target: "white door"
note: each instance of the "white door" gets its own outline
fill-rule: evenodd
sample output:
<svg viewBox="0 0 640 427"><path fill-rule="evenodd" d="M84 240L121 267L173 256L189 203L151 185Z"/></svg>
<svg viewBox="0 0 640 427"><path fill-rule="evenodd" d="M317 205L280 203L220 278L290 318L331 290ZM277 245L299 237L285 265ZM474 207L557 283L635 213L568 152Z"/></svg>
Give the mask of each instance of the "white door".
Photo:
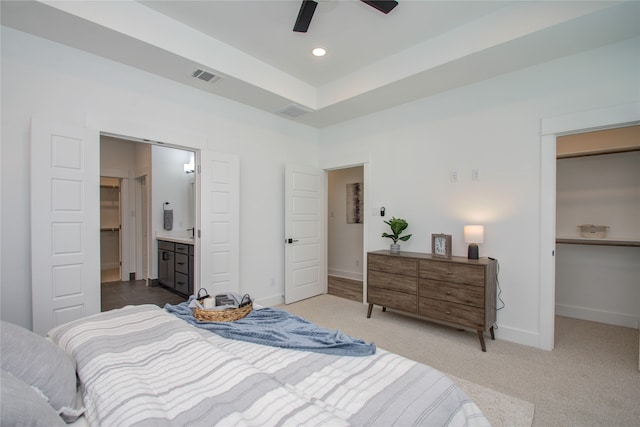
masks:
<svg viewBox="0 0 640 427"><path fill-rule="evenodd" d="M199 275L194 282L195 292L204 287L210 295L226 292L240 292L239 273L239 161L236 155L218 153L202 150L200 154L200 168L196 183L200 188L200 205L197 211L200 215L199 245L200 251Z"/></svg>
<svg viewBox="0 0 640 427"><path fill-rule="evenodd" d="M287 165L285 173L285 304L291 303L327 292L325 257L325 221L323 197L324 193L324 172L315 168Z"/></svg>
<svg viewBox="0 0 640 427"><path fill-rule="evenodd" d="M55 123L47 123L33 118L31 132L31 265L33 328L35 333L44 334L53 327L82 317L100 312L100 222L99 203L99 133L82 128L71 127Z"/></svg>

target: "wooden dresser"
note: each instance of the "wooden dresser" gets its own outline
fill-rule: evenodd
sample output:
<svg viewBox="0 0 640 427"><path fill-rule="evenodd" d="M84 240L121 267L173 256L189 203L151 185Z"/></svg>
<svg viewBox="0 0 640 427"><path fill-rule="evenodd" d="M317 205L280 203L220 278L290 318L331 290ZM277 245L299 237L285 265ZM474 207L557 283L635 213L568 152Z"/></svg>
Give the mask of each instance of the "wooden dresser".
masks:
<svg viewBox="0 0 640 427"><path fill-rule="evenodd" d="M370 318L373 306L380 305L385 312L387 307L416 315L422 318L458 327L477 331L482 351L486 351L484 332L489 331L493 340L496 314L497 261L486 258L472 260L462 257L452 257L446 258L424 253L404 252L392 254L387 250L368 252L367 263L367 300L369 304L367 317Z"/></svg>

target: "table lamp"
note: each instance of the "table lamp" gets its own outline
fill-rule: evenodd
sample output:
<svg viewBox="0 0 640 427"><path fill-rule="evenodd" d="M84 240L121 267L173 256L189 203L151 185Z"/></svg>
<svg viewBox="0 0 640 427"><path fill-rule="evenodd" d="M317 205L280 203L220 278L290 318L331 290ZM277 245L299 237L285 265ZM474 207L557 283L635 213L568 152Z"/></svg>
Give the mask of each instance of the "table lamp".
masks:
<svg viewBox="0 0 640 427"><path fill-rule="evenodd" d="M483 243L484 237L484 227L481 225L464 225L464 238L465 242L469 244L468 249L468 259L472 259L475 260L479 259L479 253L478 244Z"/></svg>

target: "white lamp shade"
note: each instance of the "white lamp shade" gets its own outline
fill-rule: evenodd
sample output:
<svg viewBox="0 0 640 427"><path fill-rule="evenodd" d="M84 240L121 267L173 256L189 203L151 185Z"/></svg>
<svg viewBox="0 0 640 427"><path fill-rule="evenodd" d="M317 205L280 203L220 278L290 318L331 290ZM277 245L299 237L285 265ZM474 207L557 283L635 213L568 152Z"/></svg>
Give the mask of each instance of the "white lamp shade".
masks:
<svg viewBox="0 0 640 427"><path fill-rule="evenodd" d="M484 227L481 225L464 225L464 239L466 243L483 243L484 239Z"/></svg>

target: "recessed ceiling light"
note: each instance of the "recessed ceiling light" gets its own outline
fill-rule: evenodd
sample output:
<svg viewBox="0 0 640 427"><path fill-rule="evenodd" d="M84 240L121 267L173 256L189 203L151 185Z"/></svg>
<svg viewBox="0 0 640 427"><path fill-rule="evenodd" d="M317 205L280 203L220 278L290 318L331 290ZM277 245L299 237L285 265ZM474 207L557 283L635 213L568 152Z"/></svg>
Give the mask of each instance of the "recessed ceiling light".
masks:
<svg viewBox="0 0 640 427"><path fill-rule="evenodd" d="M326 50L323 48L319 47L312 49L312 54L315 56L320 57L324 56L326 54Z"/></svg>

